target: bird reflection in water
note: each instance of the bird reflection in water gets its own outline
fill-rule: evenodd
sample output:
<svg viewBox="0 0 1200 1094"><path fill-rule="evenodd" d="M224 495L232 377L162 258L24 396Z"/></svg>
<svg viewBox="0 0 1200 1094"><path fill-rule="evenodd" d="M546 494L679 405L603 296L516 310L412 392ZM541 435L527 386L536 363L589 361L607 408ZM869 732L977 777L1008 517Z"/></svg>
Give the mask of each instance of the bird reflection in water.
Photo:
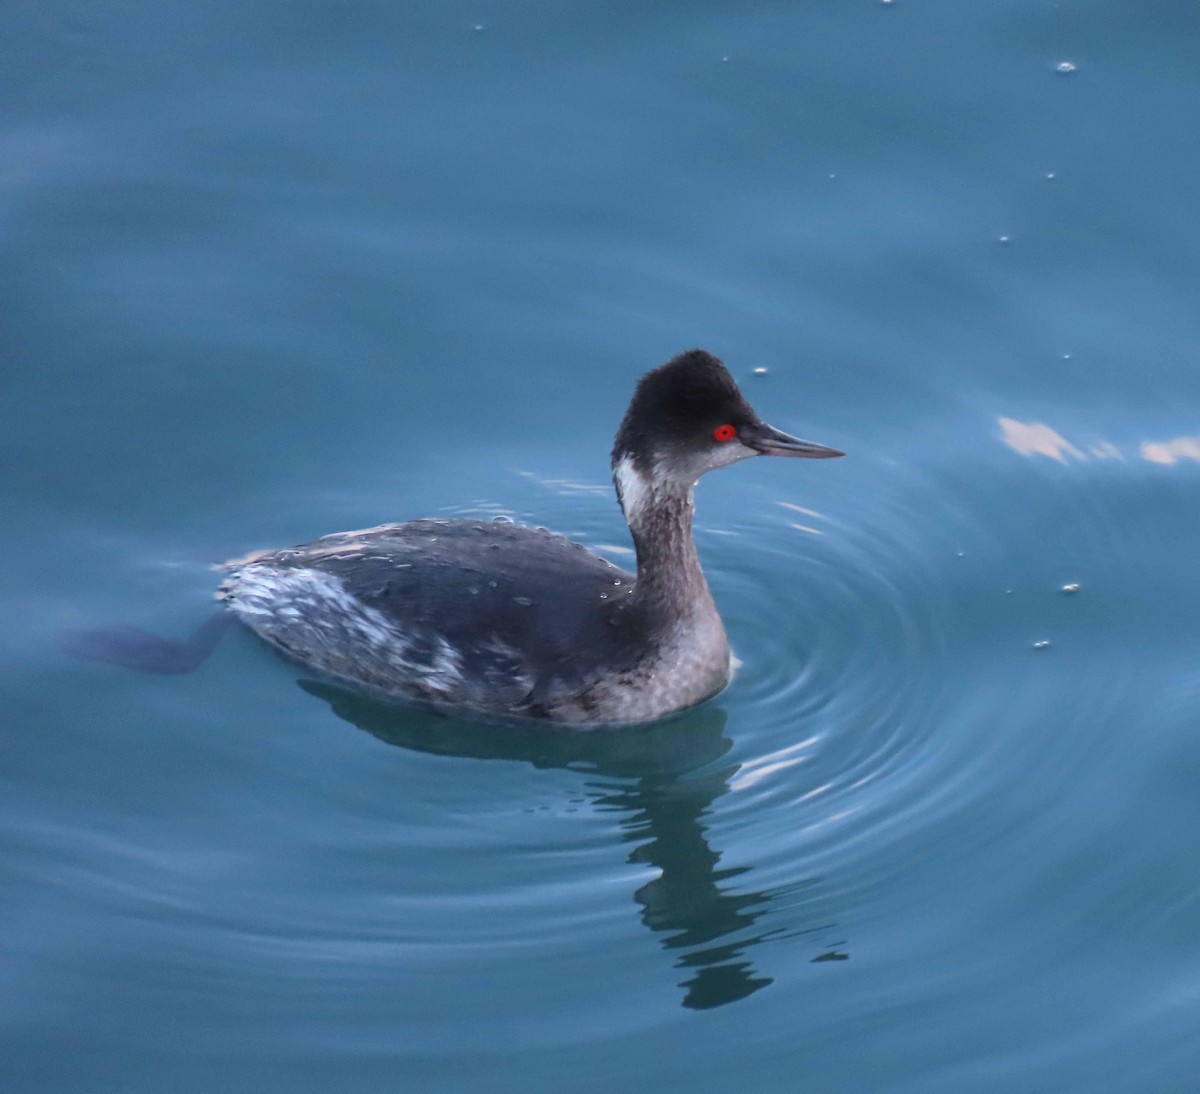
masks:
<svg viewBox="0 0 1200 1094"><path fill-rule="evenodd" d="M617 812L623 840L634 844L628 861L657 868L661 873L634 892L644 924L659 936L663 949L680 952L675 967L687 970L682 1005L690 1009L709 1009L740 1000L771 984L773 978L760 974L746 954L762 942L796 934L781 927L755 933L753 927L772 902L812 886L812 881L767 891L738 890L729 884L752 868L747 866L719 868L721 853L709 847L705 819L715 801L727 792L739 765L718 763L732 746L724 732L726 715L719 707L709 706L656 726L615 732L487 727L381 704L321 683L301 680L304 689L326 701L340 717L389 744L421 752L465 758L524 761L539 769L575 770L585 779L584 792L597 809Z"/></svg>

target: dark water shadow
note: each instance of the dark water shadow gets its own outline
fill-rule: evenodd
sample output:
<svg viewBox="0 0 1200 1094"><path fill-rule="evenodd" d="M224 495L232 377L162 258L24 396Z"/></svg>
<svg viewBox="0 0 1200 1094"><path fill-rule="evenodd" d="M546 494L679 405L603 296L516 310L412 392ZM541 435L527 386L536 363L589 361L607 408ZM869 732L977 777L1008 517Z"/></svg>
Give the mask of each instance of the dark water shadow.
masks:
<svg viewBox="0 0 1200 1094"><path fill-rule="evenodd" d="M490 727L385 705L322 683L304 680L300 686L328 703L335 714L389 744L420 752L464 758L523 761L537 768L578 771L583 778L583 792L597 809L616 812L622 840L634 844L628 862L656 867L661 873L633 893L643 921L668 952L680 952L675 966L692 974L681 983L684 1008L709 1009L740 1000L773 983L773 978L760 974L747 954L767 939L810 933L782 928L753 932L754 925L774 899L815 884L807 881L776 890L746 890L729 884L752 869L747 866L720 869L721 853L709 846L705 818L715 801L728 791L739 764L718 765L732 746L725 734L726 713L711 705L669 722L645 728L584 732L536 727Z"/></svg>

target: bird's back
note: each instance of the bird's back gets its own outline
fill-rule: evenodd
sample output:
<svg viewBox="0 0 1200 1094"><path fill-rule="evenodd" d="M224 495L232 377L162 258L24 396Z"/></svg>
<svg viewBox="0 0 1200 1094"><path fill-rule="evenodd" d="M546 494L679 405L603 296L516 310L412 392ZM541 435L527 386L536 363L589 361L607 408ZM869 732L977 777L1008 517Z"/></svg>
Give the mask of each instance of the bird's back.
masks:
<svg viewBox="0 0 1200 1094"><path fill-rule="evenodd" d="M510 523L463 520L422 520L327 536L312 543L232 560L220 595L248 626L288 655L331 676L390 696L519 717L544 717L559 703L581 699L600 678L631 670L653 640L653 627L632 598L636 578L559 535Z"/></svg>

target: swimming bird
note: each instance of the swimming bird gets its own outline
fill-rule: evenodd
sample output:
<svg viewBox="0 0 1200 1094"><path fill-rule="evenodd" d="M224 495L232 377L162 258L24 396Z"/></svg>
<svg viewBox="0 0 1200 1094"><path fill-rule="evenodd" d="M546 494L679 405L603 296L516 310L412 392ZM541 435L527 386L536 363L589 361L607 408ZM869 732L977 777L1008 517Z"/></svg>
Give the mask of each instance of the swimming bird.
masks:
<svg viewBox="0 0 1200 1094"><path fill-rule="evenodd" d="M611 457L614 486L636 550L637 574L623 571L580 544L541 528L492 521L422 519L329 535L291 548L258 552L230 561L218 597L233 616L284 656L352 690L467 717L504 722L543 722L585 727L652 722L716 695L731 679L730 645L700 564L692 534L695 484L702 474L757 455L829 459L843 452L791 436L765 424L749 405L721 360L699 348L682 354L642 376L616 435ZM180 661L185 672L216 640L200 631ZM173 671L161 650L149 671ZM81 655L120 661L95 648Z"/></svg>

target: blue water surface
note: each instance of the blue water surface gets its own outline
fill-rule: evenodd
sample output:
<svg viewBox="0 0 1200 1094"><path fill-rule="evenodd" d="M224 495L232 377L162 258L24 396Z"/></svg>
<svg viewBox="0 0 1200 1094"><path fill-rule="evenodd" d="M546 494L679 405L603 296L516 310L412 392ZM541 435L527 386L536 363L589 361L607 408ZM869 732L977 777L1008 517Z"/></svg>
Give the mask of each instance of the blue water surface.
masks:
<svg viewBox="0 0 1200 1094"><path fill-rule="evenodd" d="M1200 141L1200 8L1186 0L817 0L755 3L507 2L12 0L0 39L0 451L5 566L0 571L0 938L0 1087L23 1094L450 1091L1193 1092L1200 1086L1200 506ZM723 357L767 421L850 453L835 462L756 461L707 477L699 488L697 542L743 669L718 700L658 727L612 734L520 733L390 709L327 689L237 632L193 676L140 676L66 658L54 639L61 630L123 622L181 636L206 617L220 558L394 519L495 514L556 528L629 565L629 541L608 482L607 449L640 373L695 344Z"/></svg>

